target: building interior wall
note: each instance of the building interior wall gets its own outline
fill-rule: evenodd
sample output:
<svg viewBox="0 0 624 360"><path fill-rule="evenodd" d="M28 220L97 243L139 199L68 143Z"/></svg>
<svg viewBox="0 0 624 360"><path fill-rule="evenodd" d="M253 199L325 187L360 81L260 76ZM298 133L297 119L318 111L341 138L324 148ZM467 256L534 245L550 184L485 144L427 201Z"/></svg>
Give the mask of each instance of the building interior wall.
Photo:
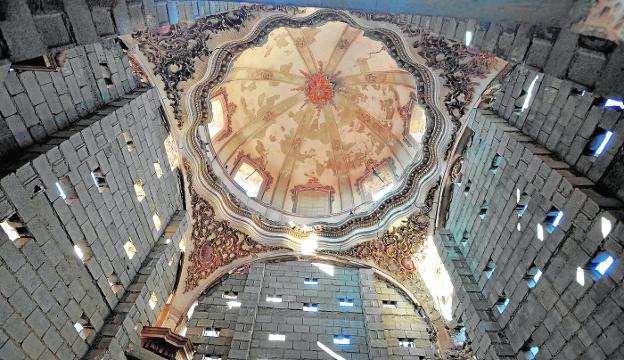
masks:
<svg viewBox="0 0 624 360"><path fill-rule="evenodd" d="M230 275L200 297L187 326L187 335L199 347L194 359L200 359L204 356L226 359L239 358L236 350L244 349L241 359L310 359L325 358L329 356L316 344L320 342L347 359L369 359L370 346L384 348L388 359L406 359L431 357L434 353L430 330L426 322L419 314L416 305L389 284L365 270L326 263L314 263L302 261L287 261L274 263L253 263L246 273ZM236 340L243 324L250 325L250 333L245 335L251 340L248 347L242 347ZM334 345L334 336L348 336L351 342L347 345ZM233 292L242 303L240 308L227 306ZM414 341L414 348L400 347L399 339L408 339ZM204 329L213 330L220 329L219 337L204 336ZM268 338L272 334L285 335L285 341L273 341ZM373 299L362 298L363 289L372 290ZM317 305L318 312L304 311L302 307ZM318 285L305 285L305 279L318 279ZM384 302L392 302L396 305L384 308ZM367 280L371 280L373 288L366 288ZM380 331L382 336L372 336L375 330ZM271 298L280 298L281 302L267 301ZM251 308L251 313L244 311Z"/></svg>
<svg viewBox="0 0 624 360"><path fill-rule="evenodd" d="M0 230L0 359L126 359L125 351L141 347L141 327L157 325L160 312L168 306L185 256L179 246L193 220L185 209L184 189L170 157L169 128L158 90L139 81L118 35L148 31L238 9L240 2L210 1L43 1L9 0L0 5L0 221L9 219L20 235L15 240ZM622 205L624 198L624 116L622 110L603 106L607 97L624 97L624 46L617 32L579 30L575 27L588 5L587 1L530 2L544 11L513 10L528 5L509 0L507 7L487 1L465 14L447 5L433 9L430 2L406 3L388 20L464 43L467 31L472 34L471 48L487 51L511 63L493 85L488 104L472 110L466 123L469 142L455 153L463 158L461 177L450 186L448 210L432 236L453 284L453 328L466 334L471 359L624 359L624 231ZM228 276L203 293L185 327L195 351L193 359L323 358L317 340L351 359L431 359L438 356L434 332L421 311L401 290L377 278L372 270L334 265L333 276L308 262L259 262ZM64 50L63 66L57 71L11 71L11 65ZM616 134L600 156L588 152L588 146L600 130ZM357 11L388 12L379 3L346 1L330 5ZM604 275L596 271L596 257L607 254L615 263ZM223 292L236 292L240 307L229 308ZM334 335L350 335L351 346L333 345ZM318 304L318 313L302 312L303 303ZM267 336L276 332L286 336L286 342L271 342ZM618 17L616 1L605 1L613 6L603 13ZM206 328L220 328L217 338L202 335ZM353 299L353 307L337 307L339 298ZM401 347L398 339L413 339L414 348ZM319 278L319 285L304 285L304 278ZM281 303L266 302L266 297L280 295ZM553 227L552 211L563 214ZM396 308L384 307L384 301L396 301Z"/></svg>

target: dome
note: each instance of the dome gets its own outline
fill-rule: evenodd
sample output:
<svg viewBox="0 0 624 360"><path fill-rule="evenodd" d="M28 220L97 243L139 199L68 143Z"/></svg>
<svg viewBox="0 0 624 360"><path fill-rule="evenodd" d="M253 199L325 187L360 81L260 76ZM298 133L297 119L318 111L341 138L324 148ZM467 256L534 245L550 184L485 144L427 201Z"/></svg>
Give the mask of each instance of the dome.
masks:
<svg viewBox="0 0 624 360"><path fill-rule="evenodd" d="M409 72L400 67L382 42L367 37L363 31L342 22L328 22L317 27L277 28L270 32L262 45L246 49L237 55L221 83L210 90L204 100L211 109L202 129L225 174L248 195L260 203L283 212L314 217L357 211L360 206L377 202L397 189L406 170L423 159L423 136L428 126L426 112L419 103L417 79Z"/></svg>

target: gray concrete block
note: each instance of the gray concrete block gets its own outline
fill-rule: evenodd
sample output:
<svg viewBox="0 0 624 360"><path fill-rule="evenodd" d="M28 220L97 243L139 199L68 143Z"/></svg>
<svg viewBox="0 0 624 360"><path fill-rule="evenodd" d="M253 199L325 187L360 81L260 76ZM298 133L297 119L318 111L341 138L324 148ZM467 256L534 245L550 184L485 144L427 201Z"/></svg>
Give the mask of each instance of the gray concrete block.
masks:
<svg viewBox="0 0 624 360"><path fill-rule="evenodd" d="M14 104L6 89L3 85L0 85L0 112L4 118L6 118L16 113L17 109Z"/></svg>
<svg viewBox="0 0 624 360"><path fill-rule="evenodd" d="M19 0L7 0L4 4L3 18L0 22L0 28L7 46L11 50L10 59L14 61L20 61L35 58L44 53L48 49L43 42L34 22L29 8L27 2Z"/></svg>
<svg viewBox="0 0 624 360"><path fill-rule="evenodd" d="M578 48L576 52L574 59L573 59L568 72L568 78L581 84L591 87L601 78L602 70L606 62L606 58L602 53L581 48Z"/></svg>
<svg viewBox="0 0 624 360"><path fill-rule="evenodd" d="M96 7L92 7L92 16L97 33L100 36L112 35L115 34L115 25L113 22L112 14L108 8Z"/></svg>
<svg viewBox="0 0 624 360"><path fill-rule="evenodd" d="M24 341L22 345L23 350L30 358L37 359L41 353L45 350L45 347L41 341L32 332Z"/></svg>
<svg viewBox="0 0 624 360"><path fill-rule="evenodd" d="M33 18L36 26L46 45L51 48L58 47L65 45L71 44L71 37L64 20L62 13L47 13L43 14L39 14Z"/></svg>
<svg viewBox="0 0 624 360"><path fill-rule="evenodd" d="M25 72L20 74L19 78L27 93L30 100L33 105L39 104L45 101L45 99L41 91L41 86L37 81L35 77L35 73L30 71Z"/></svg>
<svg viewBox="0 0 624 360"><path fill-rule="evenodd" d="M481 45L483 50L490 52L494 52L497 46L499 37L503 29L500 25L496 24L491 24L488 29L486 33L482 44Z"/></svg>
<svg viewBox="0 0 624 360"><path fill-rule="evenodd" d="M49 83L42 86L42 91L48 105L53 114L60 114L63 110L60 100L53 84Z"/></svg>
<svg viewBox="0 0 624 360"><path fill-rule="evenodd" d="M568 68L576 50L579 36L578 34L564 29L559 34L555 42L547 63L544 68L545 72L559 78L565 78Z"/></svg>
<svg viewBox="0 0 624 360"><path fill-rule="evenodd" d="M33 140L31 136L26 127L22 117L17 114L14 114L6 119L6 123L8 127L13 135L18 145L23 148L33 144Z"/></svg>
<svg viewBox="0 0 624 360"><path fill-rule="evenodd" d="M26 94L27 93L21 93L13 98L17 106L20 116L23 118L26 125L28 127L35 125L39 123L39 119L35 112L33 105Z"/></svg>
<svg viewBox="0 0 624 360"><path fill-rule="evenodd" d="M552 42L548 40L537 38L533 38L526 57L526 64L540 68L543 68L546 64L546 62L549 57L551 50L552 46Z"/></svg>
<svg viewBox="0 0 624 360"><path fill-rule="evenodd" d="M30 334L30 330L22 318L15 312L11 317L7 318L3 329L12 338L16 341L21 342Z"/></svg>
<svg viewBox="0 0 624 360"><path fill-rule="evenodd" d="M63 0L64 9L71 23L74 37L75 37L78 44L90 44L98 41L99 39L92 19L90 10L86 3L76 0Z"/></svg>

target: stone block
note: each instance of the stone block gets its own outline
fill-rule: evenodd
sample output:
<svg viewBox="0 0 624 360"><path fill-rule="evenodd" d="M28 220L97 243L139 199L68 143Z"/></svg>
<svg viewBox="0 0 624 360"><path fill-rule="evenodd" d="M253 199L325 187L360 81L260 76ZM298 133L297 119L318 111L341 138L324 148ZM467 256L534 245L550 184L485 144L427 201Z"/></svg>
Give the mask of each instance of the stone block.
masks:
<svg viewBox="0 0 624 360"><path fill-rule="evenodd" d="M526 57L526 64L540 68L544 67L549 56L552 46L552 42L548 40L539 38L533 38Z"/></svg>
<svg viewBox="0 0 624 360"><path fill-rule="evenodd" d="M558 78L565 78L568 68L576 50L578 42L578 34L569 30L563 29L559 34L556 40L544 69L545 72Z"/></svg>
<svg viewBox="0 0 624 360"><path fill-rule="evenodd" d="M33 359L37 359L45 349L44 344L39 340L35 334L31 333L24 341L22 344L22 349L29 357Z"/></svg>
<svg viewBox="0 0 624 360"><path fill-rule="evenodd" d="M42 40L34 22L29 8L27 2L19 0L8 0L3 3L3 16L0 22L0 29L7 46L11 51L10 58L14 61L20 61L35 58L39 56L47 51L47 47Z"/></svg>
<svg viewBox="0 0 624 360"><path fill-rule="evenodd" d="M532 30L532 25L526 24L521 24L518 28L512 45L509 57L511 61L522 62L524 59L530 44L531 44Z"/></svg>
<svg viewBox="0 0 624 360"><path fill-rule="evenodd" d="M20 147L24 148L34 143L34 141L27 129L21 115L15 114L6 119L6 123L14 138L16 142Z"/></svg>
<svg viewBox="0 0 624 360"><path fill-rule="evenodd" d="M62 13L49 13L45 14L39 14L33 18L38 30L47 46L51 48L67 45L71 43L71 38L64 21Z"/></svg>
<svg viewBox="0 0 624 360"><path fill-rule="evenodd" d="M498 38L497 50L496 52L498 55L506 58L508 53L509 53L514 41L515 33L509 30L508 30L501 33L499 39Z"/></svg>
<svg viewBox="0 0 624 360"><path fill-rule="evenodd" d="M25 89L32 104L35 105L39 104L45 101L41 88L40 84L36 80L34 72L26 71L19 76L21 82Z"/></svg>
<svg viewBox="0 0 624 360"><path fill-rule="evenodd" d="M579 48L576 52L576 54L570 66L568 73L568 78L581 84L591 87L601 78L602 70L606 62L606 57L602 53L582 48Z"/></svg>
<svg viewBox="0 0 624 360"><path fill-rule="evenodd" d="M95 27L98 35L100 36L111 35L115 34L115 25L113 22L112 15L109 9L101 7L92 7L92 15Z"/></svg>
<svg viewBox="0 0 624 360"><path fill-rule="evenodd" d="M74 36L78 44L89 44L97 42L99 39L92 18L91 13L87 4L78 0L63 0L64 10L72 26Z"/></svg>
<svg viewBox="0 0 624 360"><path fill-rule="evenodd" d="M49 107L53 114L60 114L63 110L58 94L57 94L54 86L51 82L42 86L43 94Z"/></svg>
<svg viewBox="0 0 624 360"><path fill-rule="evenodd" d="M12 338L16 341L21 342L27 337L30 332L30 330L22 318L15 312L11 317L7 318L3 330Z"/></svg>
<svg viewBox="0 0 624 360"><path fill-rule="evenodd" d="M0 114L5 118L9 117L17 112L17 109L8 93L6 88L2 85L0 85Z"/></svg>
<svg viewBox="0 0 624 360"><path fill-rule="evenodd" d="M39 309L35 309L31 314L26 320L26 323L31 327L38 337L43 337L44 333L51 327L50 322L46 318L44 314Z"/></svg>
<svg viewBox="0 0 624 360"><path fill-rule="evenodd" d="M21 93L13 98L17 106L20 115L24 120L25 126L30 127L39 123L39 119L35 112L33 105L26 94L27 93Z"/></svg>
<svg viewBox="0 0 624 360"><path fill-rule="evenodd" d="M500 25L496 24L491 24L486 32L485 37L481 46L483 50L493 53L497 46L499 37L503 29Z"/></svg>
<svg viewBox="0 0 624 360"><path fill-rule="evenodd" d="M51 351L56 353L56 351L60 348L63 343L63 339L60 335L57 330L53 328L49 328L47 332L45 334L42 339L43 341Z"/></svg>

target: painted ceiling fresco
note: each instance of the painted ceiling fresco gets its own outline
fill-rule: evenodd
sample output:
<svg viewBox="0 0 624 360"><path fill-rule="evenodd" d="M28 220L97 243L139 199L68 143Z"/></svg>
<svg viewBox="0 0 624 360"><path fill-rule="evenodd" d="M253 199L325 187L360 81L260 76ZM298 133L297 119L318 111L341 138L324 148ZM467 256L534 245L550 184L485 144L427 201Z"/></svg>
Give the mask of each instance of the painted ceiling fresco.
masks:
<svg viewBox="0 0 624 360"><path fill-rule="evenodd" d="M417 85L414 76L398 66L383 43L366 37L363 31L341 22L329 22L317 27L279 28L272 31L264 45L247 49L238 55L224 81L209 94L212 105L212 120L225 119L221 131L211 134L212 145L222 164L233 176L243 160L252 164L267 178L266 185L257 196L259 200L281 210L296 212L298 192L320 188L331 194L331 213L348 211L371 199L372 192L397 181L406 167L422 158L421 139L427 128L426 112L417 103Z"/></svg>

